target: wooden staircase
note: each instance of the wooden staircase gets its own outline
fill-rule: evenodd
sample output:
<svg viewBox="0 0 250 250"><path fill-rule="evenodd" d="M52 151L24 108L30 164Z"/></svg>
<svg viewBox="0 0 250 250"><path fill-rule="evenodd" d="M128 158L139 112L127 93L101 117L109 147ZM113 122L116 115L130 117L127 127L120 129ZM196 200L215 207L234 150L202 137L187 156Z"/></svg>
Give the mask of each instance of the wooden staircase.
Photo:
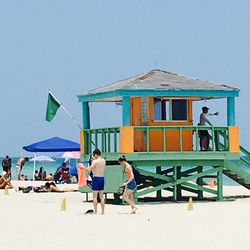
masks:
<svg viewBox="0 0 250 250"><path fill-rule="evenodd" d="M230 178L241 185L250 190L250 183L248 183L245 179L241 177L237 174L236 174L230 170L229 169L225 169L224 171L223 169L223 173Z"/></svg>
<svg viewBox="0 0 250 250"><path fill-rule="evenodd" d="M240 161L237 163L227 161L226 163L226 167L223 171L224 174L233 180L246 188L250 190L250 163L246 158L246 157L250 157L250 152L241 146L240 147L241 153L244 155L240 157ZM242 167L243 165L249 168L249 171L242 169Z"/></svg>

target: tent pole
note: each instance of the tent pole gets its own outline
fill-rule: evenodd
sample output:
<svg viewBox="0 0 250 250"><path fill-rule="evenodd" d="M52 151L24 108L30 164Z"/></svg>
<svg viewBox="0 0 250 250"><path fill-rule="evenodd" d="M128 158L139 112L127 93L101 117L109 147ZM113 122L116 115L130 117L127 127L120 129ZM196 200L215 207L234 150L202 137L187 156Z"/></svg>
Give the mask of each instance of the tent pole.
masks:
<svg viewBox="0 0 250 250"><path fill-rule="evenodd" d="M35 161L34 159L33 173L33 181L35 181L35 175L36 163L36 159L37 155L38 154L34 153Z"/></svg>

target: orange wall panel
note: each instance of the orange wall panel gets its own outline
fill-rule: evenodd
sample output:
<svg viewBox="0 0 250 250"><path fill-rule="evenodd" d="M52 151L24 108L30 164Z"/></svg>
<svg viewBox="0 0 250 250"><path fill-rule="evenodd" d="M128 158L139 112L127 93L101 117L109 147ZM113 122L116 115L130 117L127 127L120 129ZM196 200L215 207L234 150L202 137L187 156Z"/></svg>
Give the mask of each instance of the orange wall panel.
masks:
<svg viewBox="0 0 250 250"><path fill-rule="evenodd" d="M85 149L84 134L84 130L81 130L80 133L80 151L82 157L85 153Z"/></svg>
<svg viewBox="0 0 250 250"><path fill-rule="evenodd" d="M123 153L133 153L134 151L134 127L132 126L122 126L124 127L120 127L120 152Z"/></svg>
<svg viewBox="0 0 250 250"><path fill-rule="evenodd" d="M240 152L240 148L239 131L239 127L231 126L229 128L229 151L233 153L238 153Z"/></svg>

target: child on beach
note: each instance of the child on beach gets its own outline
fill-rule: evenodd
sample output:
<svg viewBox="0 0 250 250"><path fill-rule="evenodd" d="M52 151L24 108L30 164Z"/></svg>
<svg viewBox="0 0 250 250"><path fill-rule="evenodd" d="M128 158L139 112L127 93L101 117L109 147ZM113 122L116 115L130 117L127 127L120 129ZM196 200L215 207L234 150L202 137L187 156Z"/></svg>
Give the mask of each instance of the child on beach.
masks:
<svg viewBox="0 0 250 250"><path fill-rule="evenodd" d="M135 214L137 210L137 209L134 202L133 196L137 186L134 176L132 167L127 161L125 157L126 156L121 156L118 161L120 165L124 167L125 169L125 174L127 179L125 183L123 183L123 186L125 186L125 190L123 194L122 199L126 201L131 206L132 210L132 212L130 213Z"/></svg>

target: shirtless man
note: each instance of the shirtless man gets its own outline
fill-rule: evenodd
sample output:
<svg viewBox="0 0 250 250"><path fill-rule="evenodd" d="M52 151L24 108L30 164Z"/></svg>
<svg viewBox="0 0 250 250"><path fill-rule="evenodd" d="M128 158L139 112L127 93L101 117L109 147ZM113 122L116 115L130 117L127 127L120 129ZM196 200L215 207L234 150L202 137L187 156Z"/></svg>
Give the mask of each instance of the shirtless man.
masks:
<svg viewBox="0 0 250 250"><path fill-rule="evenodd" d="M106 164L106 162L101 156L101 152L99 149L95 149L93 152L94 159L91 166L92 167L86 168L81 162L78 167L80 168L84 168L86 171L91 172L92 170L93 174L93 179L92 186L93 194L93 198L94 214L97 214L98 196L99 193L100 202L101 200L102 215L104 215L105 206L104 195L104 176Z"/></svg>
<svg viewBox="0 0 250 250"><path fill-rule="evenodd" d="M22 169L25 164L25 163L29 161L29 158L25 157L26 158L21 158L17 161L16 168L17 176L18 180L20 180L21 174Z"/></svg>
<svg viewBox="0 0 250 250"><path fill-rule="evenodd" d="M12 189L13 187L13 186L10 181L10 179L6 171L3 171L2 175L1 173L0 184L0 189L5 189L6 187Z"/></svg>

